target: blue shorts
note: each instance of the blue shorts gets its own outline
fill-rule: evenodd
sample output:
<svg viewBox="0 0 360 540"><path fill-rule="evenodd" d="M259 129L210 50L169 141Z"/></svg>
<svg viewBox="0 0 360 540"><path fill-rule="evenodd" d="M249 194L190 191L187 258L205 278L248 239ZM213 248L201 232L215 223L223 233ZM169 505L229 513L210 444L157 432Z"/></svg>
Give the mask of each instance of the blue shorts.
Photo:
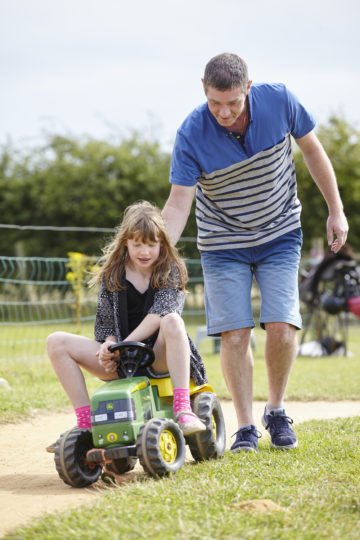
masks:
<svg viewBox="0 0 360 540"><path fill-rule="evenodd" d="M255 326L252 310L251 299L252 282L254 277L259 287L261 296L260 324L263 328L266 322L284 322L292 325L299 329L302 325L299 302L298 283L298 272L302 243L302 232L300 228L284 235L270 242L248 248L201 252L201 259L203 270L205 290L205 304L208 335L218 335L226 331Z"/></svg>

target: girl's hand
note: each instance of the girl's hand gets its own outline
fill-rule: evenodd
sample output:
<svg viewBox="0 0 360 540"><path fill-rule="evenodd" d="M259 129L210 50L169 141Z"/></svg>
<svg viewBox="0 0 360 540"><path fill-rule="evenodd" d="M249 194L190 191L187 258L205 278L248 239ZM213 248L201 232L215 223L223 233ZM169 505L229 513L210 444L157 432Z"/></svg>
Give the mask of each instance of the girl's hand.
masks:
<svg viewBox="0 0 360 540"><path fill-rule="evenodd" d="M104 369L107 372L117 372L117 363L113 360L115 355L109 351L109 347L117 342L109 340L101 344L100 348L96 355L98 357L99 363Z"/></svg>

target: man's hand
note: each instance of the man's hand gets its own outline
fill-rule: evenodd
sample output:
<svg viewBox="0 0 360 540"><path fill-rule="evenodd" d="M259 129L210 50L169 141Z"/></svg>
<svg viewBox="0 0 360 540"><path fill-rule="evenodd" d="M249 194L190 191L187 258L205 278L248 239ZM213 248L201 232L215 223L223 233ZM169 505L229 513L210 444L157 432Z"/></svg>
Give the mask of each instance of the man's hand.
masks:
<svg viewBox="0 0 360 540"><path fill-rule="evenodd" d="M343 212L340 214L335 216L329 215L327 222L327 236L328 244L333 252L337 253L345 243L347 238L348 230L349 229L347 220Z"/></svg>
<svg viewBox="0 0 360 540"><path fill-rule="evenodd" d="M343 207L338 188L335 173L332 167L330 160L313 130L303 137L296 140L303 154L307 166L312 177L323 196L327 204L329 212L329 216L327 222L327 238L328 244L333 252L337 253L346 242L349 227L345 215L343 211Z"/></svg>

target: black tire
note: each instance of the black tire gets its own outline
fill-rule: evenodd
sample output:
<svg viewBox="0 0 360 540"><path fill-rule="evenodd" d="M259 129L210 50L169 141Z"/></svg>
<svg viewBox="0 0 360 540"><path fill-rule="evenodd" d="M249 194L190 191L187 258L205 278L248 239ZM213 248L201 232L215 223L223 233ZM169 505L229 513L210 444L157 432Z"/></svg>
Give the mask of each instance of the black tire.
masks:
<svg viewBox="0 0 360 540"><path fill-rule="evenodd" d="M204 421L207 428L206 431L200 432L186 438L188 444L192 455L195 461L209 460L222 457L225 451L226 445L226 436L225 423L220 403L216 395L210 392L201 392L192 396L191 400L193 412Z"/></svg>
<svg viewBox="0 0 360 540"><path fill-rule="evenodd" d="M129 456L131 457L120 458L112 460L112 462L106 464L106 470L118 475L123 474L132 470L133 470L136 465L137 461L137 457L133 457Z"/></svg>
<svg viewBox="0 0 360 540"><path fill-rule="evenodd" d="M160 477L176 472L181 469L185 461L185 440L181 430L177 424L171 419L159 418L161 419L152 418L142 426L139 432L136 445L137 449L137 455L142 466L147 473L154 477Z"/></svg>
<svg viewBox="0 0 360 540"><path fill-rule="evenodd" d="M70 486L79 488L88 486L96 482L100 475L102 470L99 465L88 463L86 460L86 454L93 446L91 431L78 428L74 428L66 432L60 437L56 444L54 458L57 471L61 479Z"/></svg>

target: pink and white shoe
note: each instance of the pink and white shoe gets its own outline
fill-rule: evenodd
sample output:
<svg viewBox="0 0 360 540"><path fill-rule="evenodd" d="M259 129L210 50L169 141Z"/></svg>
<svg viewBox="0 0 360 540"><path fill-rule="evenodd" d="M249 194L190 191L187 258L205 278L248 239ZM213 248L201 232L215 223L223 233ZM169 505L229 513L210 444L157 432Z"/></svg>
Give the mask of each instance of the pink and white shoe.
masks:
<svg viewBox="0 0 360 540"><path fill-rule="evenodd" d="M188 436L200 432L206 431L206 427L202 420L191 411L185 410L187 411L180 411L176 414L175 419L181 430L184 436ZM180 421L180 417L183 415L189 416L193 419L183 422Z"/></svg>

